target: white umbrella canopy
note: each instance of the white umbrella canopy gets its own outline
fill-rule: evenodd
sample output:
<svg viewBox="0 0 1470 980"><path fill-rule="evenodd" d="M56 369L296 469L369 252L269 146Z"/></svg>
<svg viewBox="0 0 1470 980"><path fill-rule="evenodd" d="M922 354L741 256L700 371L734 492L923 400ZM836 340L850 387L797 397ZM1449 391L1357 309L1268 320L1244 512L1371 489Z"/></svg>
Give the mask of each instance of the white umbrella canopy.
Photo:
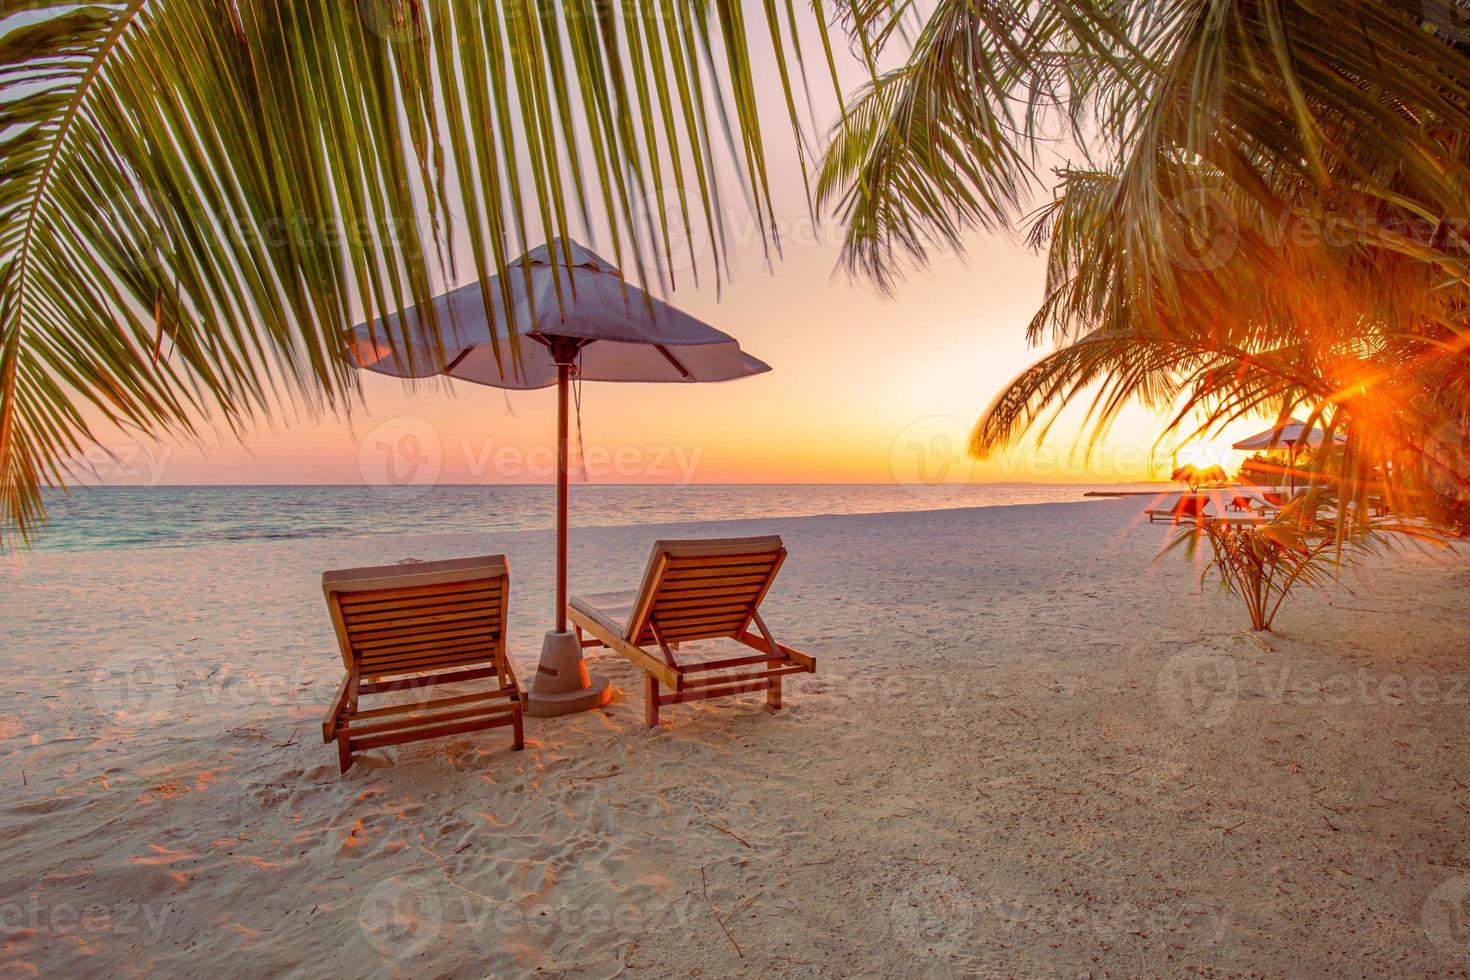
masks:
<svg viewBox="0 0 1470 980"><path fill-rule="evenodd" d="M511 264L504 276L459 287L432 299L432 315L416 308L354 326L350 349L359 368L402 378L448 377L483 385L521 390L558 386L557 555L555 629L547 634L528 706L532 715L563 714L603 705L610 695L606 679L588 673L577 637L567 631L568 471L568 393L571 380L670 383L723 382L767 372L770 366L743 352L734 338L624 281L617 267L574 241L557 240L531 250Z"/></svg>
<svg viewBox="0 0 1470 980"><path fill-rule="evenodd" d="M575 242L537 247L512 263L506 274L483 285L476 281L435 297L432 319L414 309L354 326L353 354L361 368L407 379L442 375L479 384L519 390L547 387L559 383L556 353L544 338L567 337L578 346L574 375L582 381L678 383L728 381L769 371L769 366L742 351L734 338L624 281L615 265ZM521 344L517 360L505 308L513 312L515 333L537 343ZM487 316L484 298L490 295L495 322Z"/></svg>
<svg viewBox="0 0 1470 980"><path fill-rule="evenodd" d="M1290 476L1290 490L1295 491L1295 475L1294 456L1299 449L1319 447L1327 443L1327 433L1322 429L1311 427L1296 419L1289 419L1274 427L1233 444L1233 449L1251 451L1287 451L1291 459L1287 466ZM1332 440L1334 444L1341 445L1347 442L1346 435L1334 434Z"/></svg>
<svg viewBox="0 0 1470 980"><path fill-rule="evenodd" d="M1292 450L1305 447L1314 448L1326 444L1328 434L1322 429L1308 426L1296 419L1288 419L1285 423L1232 444L1234 449L1250 451ZM1333 439L1336 444L1344 444L1348 441L1345 435L1335 434Z"/></svg>

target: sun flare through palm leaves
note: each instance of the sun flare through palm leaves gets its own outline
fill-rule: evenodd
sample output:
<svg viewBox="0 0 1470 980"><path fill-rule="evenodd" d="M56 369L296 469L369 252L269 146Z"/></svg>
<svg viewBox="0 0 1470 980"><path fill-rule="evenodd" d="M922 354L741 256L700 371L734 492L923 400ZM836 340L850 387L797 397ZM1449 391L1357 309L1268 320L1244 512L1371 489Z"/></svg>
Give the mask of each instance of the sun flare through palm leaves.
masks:
<svg viewBox="0 0 1470 980"><path fill-rule="evenodd" d="M1018 218L1026 187L1036 188L1048 128L1068 134L1084 163L1058 162L1054 200L1030 215L1030 241L1050 256L1045 298L1030 326L1031 340L1059 345L997 396L974 430L971 451L984 456L1030 433L1044 434L1062 405L1083 401L1095 439L1131 400L1168 414L1167 428L1185 438L1208 435L1242 416L1284 419L1294 413L1352 438L1344 452L1323 454L1323 476L1351 497L1386 488L1404 506L1448 516L1461 508L1470 478L1467 447L1466 272L1470 254L1470 65L1466 32L1453 3L1176 0L1168 3L950 4L931 20L908 62L860 92L825 161L820 188L847 220L847 255L852 265L888 283L937 245L957 248L967 227L993 227Z"/></svg>

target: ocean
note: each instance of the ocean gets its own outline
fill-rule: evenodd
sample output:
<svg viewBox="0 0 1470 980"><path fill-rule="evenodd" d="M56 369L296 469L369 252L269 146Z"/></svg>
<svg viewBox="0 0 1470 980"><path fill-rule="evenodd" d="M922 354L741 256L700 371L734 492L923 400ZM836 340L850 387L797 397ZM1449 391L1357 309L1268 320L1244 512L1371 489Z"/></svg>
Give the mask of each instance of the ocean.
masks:
<svg viewBox="0 0 1470 980"><path fill-rule="evenodd" d="M383 534L505 531L551 528L555 489L550 486L441 485L425 487L358 486L216 486L98 487L46 492L50 519L33 541L34 550L182 547L233 542ZM840 514L876 513L1080 501L1088 489L1159 489L1159 485L958 484L916 488L902 485L711 485L665 486L581 484L570 488L570 520L573 526L604 526Z"/></svg>

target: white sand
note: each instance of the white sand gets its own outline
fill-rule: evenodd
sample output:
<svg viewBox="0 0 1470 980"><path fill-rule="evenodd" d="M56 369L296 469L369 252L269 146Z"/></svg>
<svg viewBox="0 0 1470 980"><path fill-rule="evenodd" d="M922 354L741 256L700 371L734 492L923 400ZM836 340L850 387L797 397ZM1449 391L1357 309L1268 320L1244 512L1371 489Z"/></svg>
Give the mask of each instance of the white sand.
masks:
<svg viewBox="0 0 1470 980"><path fill-rule="evenodd" d="M597 662L619 689L607 711L529 724L526 751L513 754L505 729L372 752L343 778L319 734L320 713L341 673L317 581L324 567L502 551L511 557L517 661L528 678L549 611L550 538L546 533L300 541L183 549L37 554L0 568L5 614L0 700L0 972L17 975L608 976L1079 974L1411 974L1470 971L1470 623L1464 615L1470 563L1412 553L1373 563L1371 581L1289 602L1268 651L1240 631L1244 611L1173 558L1152 561L1168 530L1139 523L1137 501L575 532L574 589L631 587L655 535L780 532L792 553L768 605L777 637L819 657L819 674L788 685L786 711L769 715L757 696L665 708L663 729L646 731L635 674L603 653Z"/></svg>

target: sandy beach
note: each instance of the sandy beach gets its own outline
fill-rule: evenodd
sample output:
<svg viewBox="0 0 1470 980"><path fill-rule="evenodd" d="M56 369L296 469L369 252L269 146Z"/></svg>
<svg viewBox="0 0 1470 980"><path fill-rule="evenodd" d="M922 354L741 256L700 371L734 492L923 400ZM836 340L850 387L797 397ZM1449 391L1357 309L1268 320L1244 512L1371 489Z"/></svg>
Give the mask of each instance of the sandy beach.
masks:
<svg viewBox="0 0 1470 980"><path fill-rule="evenodd" d="M550 611L551 534L540 532L342 538L171 549L32 553L0 564L5 614L0 700L0 974L19 976L458 976L1465 975L1470 965L1470 622L1464 615L1470 565L1458 555L1401 552L1375 560L1337 588L1294 596L1263 643L1246 633L1243 610L1174 555L1154 560L1170 530L1140 522L1143 499L1083 503L574 531L570 579L576 592L632 587L654 537L781 533L791 554L766 607L777 638L818 657L818 673L787 684L786 709L770 714L758 695L665 708L662 728L645 730L636 673L603 651L592 662L618 689L606 710L528 724L526 751L513 753L504 729L369 752L345 777L320 737L320 715L342 673L318 581L326 568L498 552L510 557L515 662L529 676Z"/></svg>

